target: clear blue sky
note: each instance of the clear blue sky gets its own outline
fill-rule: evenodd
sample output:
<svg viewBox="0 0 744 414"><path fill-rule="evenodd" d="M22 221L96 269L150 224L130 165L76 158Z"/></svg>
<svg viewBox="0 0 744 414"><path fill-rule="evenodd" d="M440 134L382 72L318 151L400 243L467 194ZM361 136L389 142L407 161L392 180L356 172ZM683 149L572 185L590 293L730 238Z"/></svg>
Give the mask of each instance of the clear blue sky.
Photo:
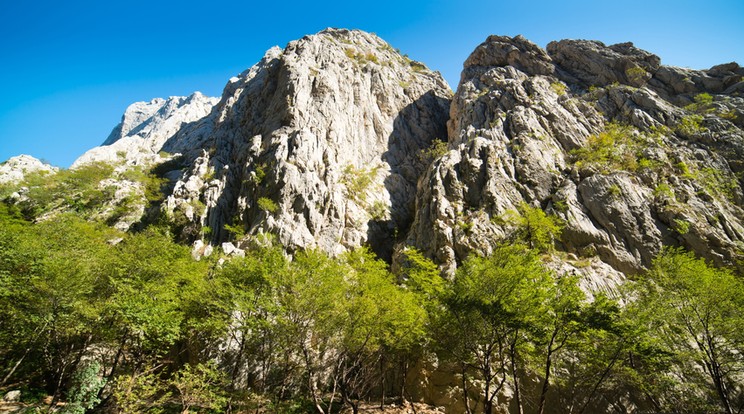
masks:
<svg viewBox="0 0 744 414"><path fill-rule="evenodd" d="M627 41L660 56L664 64L700 69L735 60L744 66L744 0L674 1L531 1L527 0L439 1L312 2L278 1L259 2L170 0L90 1L34 1L0 0L0 161L24 152L65 168L84 151L103 142L130 103L160 97L186 95L198 90L209 96L218 96L229 78L254 64L268 48L332 27L356 28L374 32L402 51L440 71L455 90L463 60L490 34L523 35L544 48L549 41L567 38L597 39L608 44Z"/></svg>

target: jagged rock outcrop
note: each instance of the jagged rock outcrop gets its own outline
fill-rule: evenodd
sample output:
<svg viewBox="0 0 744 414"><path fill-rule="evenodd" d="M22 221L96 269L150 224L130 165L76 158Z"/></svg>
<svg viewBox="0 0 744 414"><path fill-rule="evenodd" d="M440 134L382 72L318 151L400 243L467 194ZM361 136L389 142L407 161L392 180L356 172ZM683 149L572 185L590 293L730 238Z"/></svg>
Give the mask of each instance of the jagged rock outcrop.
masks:
<svg viewBox="0 0 744 414"><path fill-rule="evenodd" d="M289 249L317 247L334 254L369 242L382 255L389 255L395 233L405 231L412 220L416 183L425 165L418 153L436 138L444 138L451 91L440 75L400 54L375 35L357 31L329 29L290 43L284 49L272 48L257 65L229 82L219 103L208 117L185 128L164 145L164 149L183 148L185 142L198 143L198 150L186 153L189 170L176 185L166 204L171 215L186 215L188 220L210 228L213 242L227 239L224 224L242 227L248 235L263 232L275 234L281 243Z"/></svg>
<svg viewBox="0 0 744 414"><path fill-rule="evenodd" d="M181 223L181 240L234 241L237 248L243 234L272 233L289 249L317 247L334 254L367 243L388 259L395 245L411 244L437 260L448 274L471 252L488 253L494 245L513 236L516 224L508 218L525 203L560 217L565 223L558 248L583 259L593 256L623 273L642 270L665 245L682 245L719 264L736 264L744 246L741 181L744 170L744 81L744 69L732 62L704 71L663 66L659 57L626 43L608 46L596 41L568 40L553 42L544 50L522 37L491 36L465 61L461 81L454 98L440 75L401 55L376 36L358 31L330 29L270 50L258 64L229 81L220 100L199 95L133 104L103 146L87 152L75 165L100 160L136 165L162 162L161 151L183 154L166 175L173 183L164 207L174 222ZM422 153L436 138L448 140L448 152L431 163Z"/></svg>
<svg viewBox="0 0 744 414"><path fill-rule="evenodd" d="M719 264L735 265L744 251L744 216L742 192L743 119L744 99L738 96L744 70L736 64L719 65L705 72L662 66L659 58L628 43L608 46L596 41L567 40L550 43L545 51L521 37L491 36L466 59L460 83L452 104L449 125L449 152L435 161L418 184L416 218L406 241L442 263L448 273L471 252L488 253L492 247L514 233L514 224L505 219L523 203L549 211L565 220L560 249L588 257L595 255L621 272L635 272L647 266L664 245L682 245Z"/></svg>
<svg viewBox="0 0 744 414"><path fill-rule="evenodd" d="M186 97L171 97L167 99L157 98L147 102L137 102L129 106L122 117L122 121L113 130L102 146L91 149L81 156L73 163L72 168L88 163L99 161L115 163L124 163L132 165L145 165L164 161L159 154L163 149L163 145L187 124L194 122L208 115L219 99L207 97L198 92Z"/></svg>
<svg viewBox="0 0 744 414"><path fill-rule="evenodd" d="M58 171L58 168L43 162L31 156L23 154L18 156L12 157L0 165L0 184L15 183L22 181L27 174L37 172L54 173Z"/></svg>

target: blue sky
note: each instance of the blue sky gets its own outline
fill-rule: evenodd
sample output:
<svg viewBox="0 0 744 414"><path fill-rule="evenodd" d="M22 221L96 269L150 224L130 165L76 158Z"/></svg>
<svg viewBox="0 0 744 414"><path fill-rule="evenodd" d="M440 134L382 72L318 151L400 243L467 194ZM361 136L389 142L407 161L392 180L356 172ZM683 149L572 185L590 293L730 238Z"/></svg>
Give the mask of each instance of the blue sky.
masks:
<svg viewBox="0 0 744 414"><path fill-rule="evenodd" d="M216 0L204 1L46 1L0 0L0 161L23 152L65 167L86 150L103 142L129 104L162 96L187 95L196 90L217 97L229 78L254 64L267 49L330 27L356 28L374 32L397 48L441 73L455 90L463 60L490 34L522 35L544 48L549 41L567 38L597 39L608 44L627 41L660 56L664 64L700 69L735 60L744 66L744 0L675 1L627 0L619 2L589 1L403 1L343 2L282 1L260 2Z"/></svg>

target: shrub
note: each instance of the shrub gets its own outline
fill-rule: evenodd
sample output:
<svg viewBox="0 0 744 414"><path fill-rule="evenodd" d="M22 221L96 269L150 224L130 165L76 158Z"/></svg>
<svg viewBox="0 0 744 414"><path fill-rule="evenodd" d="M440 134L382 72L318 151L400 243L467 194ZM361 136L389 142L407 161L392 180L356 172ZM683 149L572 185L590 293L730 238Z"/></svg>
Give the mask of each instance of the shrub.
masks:
<svg viewBox="0 0 744 414"><path fill-rule="evenodd" d="M383 201L377 200L379 201L374 202L369 209L369 213L372 219L380 221L387 218L389 213L387 204Z"/></svg>
<svg viewBox="0 0 744 414"><path fill-rule="evenodd" d="M551 89L558 95L560 96L565 95L567 90L567 86L563 83L558 81L554 82L553 81L550 85Z"/></svg>
<svg viewBox="0 0 744 414"><path fill-rule="evenodd" d="M641 151L652 142L652 138L639 132L631 127L612 122L607 124L604 131L596 135L589 136L586 145L578 149L573 150L569 153L574 157L575 165L579 167L590 166L598 168L601 172L606 173L617 170L635 171L638 167L638 160L642 158Z"/></svg>
<svg viewBox="0 0 744 414"><path fill-rule="evenodd" d="M417 155L418 159L424 163L428 165L434 160L446 154L448 150L448 146L446 142L436 138L431 143L428 147L420 150Z"/></svg>
<svg viewBox="0 0 744 414"><path fill-rule="evenodd" d="M255 166L254 175L254 181L256 185L260 185L262 183L266 176L266 164L264 163L260 163Z"/></svg>
<svg viewBox="0 0 744 414"><path fill-rule="evenodd" d="M172 395L167 391L167 386L151 368L142 373L135 373L118 376L113 386L111 395L113 396L118 414L136 414L145 412L154 414L158 414L163 411L161 407Z"/></svg>
<svg viewBox="0 0 744 414"><path fill-rule="evenodd" d="M84 362L76 370L72 378L72 385L68 393L68 403L61 412L65 414L83 414L88 410L94 408L100 401L98 395L99 391L103 388L106 382L105 379L100 376L101 366L98 362Z"/></svg>
<svg viewBox="0 0 744 414"><path fill-rule="evenodd" d="M685 136L693 136L707 131L707 129L702 126L703 116L696 114L691 114L683 117L679 122L676 127L677 132Z"/></svg>
<svg viewBox="0 0 744 414"><path fill-rule="evenodd" d="M419 62L411 60L410 62L409 60L409 66L411 67L413 71L418 73L425 72L427 69L425 65Z"/></svg>
<svg viewBox="0 0 744 414"><path fill-rule="evenodd" d="M517 237L528 244L530 248L545 252L553 250L553 244L555 239L559 238L564 224L560 218L550 215L546 215L542 209L529 206L527 203L523 202L517 207L517 211L508 211L505 218L505 223L510 223L517 226Z"/></svg>
<svg viewBox="0 0 744 414"><path fill-rule="evenodd" d="M627 78L630 83L635 86L640 86L647 81L650 76L646 70L639 66L628 68L625 72Z"/></svg>
<svg viewBox="0 0 744 414"><path fill-rule="evenodd" d="M347 165L344 170L340 179L340 181L346 188L346 196L350 198L360 205L366 203L366 194L373 182L376 174L379 167L368 169L358 169L351 165Z"/></svg>
<svg viewBox="0 0 744 414"><path fill-rule="evenodd" d="M178 391L182 407L184 412L189 412L192 407L204 408L210 410L220 410L227 404L227 399L224 393L227 383L223 375L214 364L199 364L195 366L187 365L173 377L172 384Z"/></svg>
<svg viewBox="0 0 744 414"><path fill-rule="evenodd" d="M673 219L673 222L672 229L676 232L681 235L687 234L689 231L690 227L690 223L684 220L678 219Z"/></svg>
<svg viewBox="0 0 744 414"><path fill-rule="evenodd" d="M257 200L257 204L259 208L260 209L266 212L270 213L274 213L278 210L278 206L274 201L270 199L265 197L262 197Z"/></svg>
<svg viewBox="0 0 744 414"><path fill-rule="evenodd" d="M674 198L674 193L671 187L666 183L662 183L658 185L657 185L653 193L654 197L660 198L661 197Z"/></svg>

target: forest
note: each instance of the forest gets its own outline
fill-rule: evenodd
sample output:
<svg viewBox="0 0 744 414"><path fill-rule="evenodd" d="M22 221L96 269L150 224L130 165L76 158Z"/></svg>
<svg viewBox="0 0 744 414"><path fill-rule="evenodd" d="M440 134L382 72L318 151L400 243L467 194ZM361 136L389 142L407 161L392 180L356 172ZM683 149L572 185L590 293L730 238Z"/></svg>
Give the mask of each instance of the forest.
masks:
<svg viewBox="0 0 744 414"><path fill-rule="evenodd" d="M635 409L658 412L742 412L744 405L744 282L733 270L718 268L681 249L665 249L646 272L631 276L617 291L589 292L576 275L558 273L548 263L561 253L552 247L562 228L559 220L525 204L513 216L518 229L514 237L487 256L470 255L450 280L442 277L436 264L413 248L403 249L403 265L393 268L363 247L334 258L314 249L289 254L269 235L251 238L244 258L215 253L194 259L190 248L180 242L173 220L152 214L128 233L116 229L94 214L114 196L98 183L114 172L111 166L96 164L80 169L27 177L23 183L3 186L0 207L0 391L19 390L31 413L44 398L61 412L162 413L357 412L364 406L426 400L427 378L443 378L450 390L448 405L456 411L494 413L507 402L512 413L548 413L626 412ZM141 171L129 178L141 181L151 206L163 201L156 174Z"/></svg>

